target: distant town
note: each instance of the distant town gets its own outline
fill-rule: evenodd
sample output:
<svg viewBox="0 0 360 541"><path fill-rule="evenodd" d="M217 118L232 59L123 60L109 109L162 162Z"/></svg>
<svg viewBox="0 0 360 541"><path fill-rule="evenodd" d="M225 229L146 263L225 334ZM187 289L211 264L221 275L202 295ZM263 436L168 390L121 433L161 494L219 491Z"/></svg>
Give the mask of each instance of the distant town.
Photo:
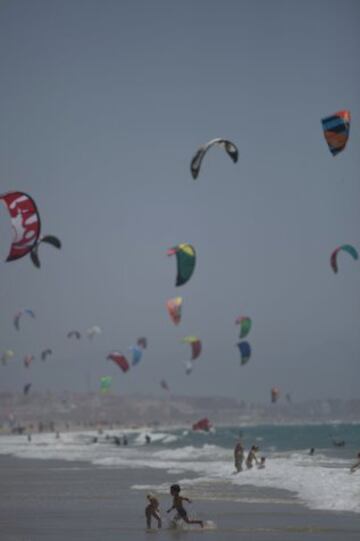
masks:
<svg viewBox="0 0 360 541"><path fill-rule="evenodd" d="M199 418L208 417L213 425L233 425L241 427L250 424L271 424L333 422L360 422L360 400L345 400L335 399L301 402L290 402L280 401L275 404L256 404L223 397L207 397L169 396L162 398L139 395L123 396L106 394L63 392L58 394L33 392L27 396L18 393L2 392L0 396L0 428L1 432L40 426L45 430L57 428L77 429L77 427L118 426L128 427L170 425L190 426Z"/></svg>

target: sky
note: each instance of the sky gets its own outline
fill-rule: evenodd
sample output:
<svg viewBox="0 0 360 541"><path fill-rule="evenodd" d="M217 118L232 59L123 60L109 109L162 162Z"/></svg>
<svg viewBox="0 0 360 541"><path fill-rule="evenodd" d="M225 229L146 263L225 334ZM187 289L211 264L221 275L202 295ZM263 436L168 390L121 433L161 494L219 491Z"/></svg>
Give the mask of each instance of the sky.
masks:
<svg viewBox="0 0 360 541"><path fill-rule="evenodd" d="M16 357L0 369L0 391L22 391L24 383L31 382L33 391L98 390L100 376L113 375L113 393L165 395L158 382L166 378L173 394L229 396L243 400L268 402L272 385L298 400L359 397L360 355L360 264L345 254L339 257L339 273L335 276L329 265L330 254L338 244L350 243L360 250L360 152L360 64L360 4L355 0L254 1L84 0L0 0L0 193L16 190L31 194L40 210L43 234L56 234L64 244L61 252L45 245L40 248L41 270L34 268L29 258L5 263L11 242L11 226L6 207L0 208L0 350L13 349ZM322 135L321 118L347 108L353 117L347 149L333 158ZM190 282L175 288L176 258L165 256L168 248L187 241L197 249L197 264ZM226 137L239 147L239 161L235 165L220 147L209 150L196 181L190 175L190 161L199 146L216 137ZM126 354L139 336L149 338L142 363L124 374L105 356L114 349ZM247 366L240 366L235 320L240 315L250 316L254 324L248 337L253 356ZM184 362L190 358L189 346L180 340L189 333L203 339L203 352L190 376L185 374ZM166 299L183 296L183 316L180 326L173 326L166 311ZM84 330L98 324L104 332L93 340L68 340L65 334L72 329ZM15 312L32 307L37 319L23 318L19 333L12 324ZM40 361L40 351L50 346L55 354L45 362ZM36 357L28 370L22 363L26 353Z"/></svg>

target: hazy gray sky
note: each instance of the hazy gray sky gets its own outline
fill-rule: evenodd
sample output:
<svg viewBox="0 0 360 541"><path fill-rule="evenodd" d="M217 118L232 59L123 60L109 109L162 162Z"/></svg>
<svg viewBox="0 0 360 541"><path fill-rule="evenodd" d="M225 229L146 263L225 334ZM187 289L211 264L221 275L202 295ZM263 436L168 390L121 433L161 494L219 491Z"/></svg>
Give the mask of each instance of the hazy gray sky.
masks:
<svg viewBox="0 0 360 541"><path fill-rule="evenodd" d="M58 234L64 244L61 253L46 245L41 248L42 270L34 269L29 258L1 265L0 310L0 350L13 349L17 358L0 369L0 390L20 390L30 380L36 390L87 389L87 373L91 366L92 390L97 389L100 375L113 375L115 393L148 392L160 395L159 379L166 378L174 394L213 394L267 401L272 384L298 399L359 396L360 356L360 264L343 255L338 276L329 269L330 252L339 244L350 243L360 249L359 102L360 4L356 1L219 1L4 0L0 1L0 191L18 190L30 193L39 205L44 233ZM351 138L345 151L333 159L323 138L320 119L340 109L352 110ZM166 249L180 242L192 242L198 253L197 267L190 283L175 289L175 259L166 256ZM191 179L189 163L198 146L219 135L235 141L241 153L236 165L218 148L208 153L197 182ZM140 334L148 337L149 345L142 363L125 374L104 358L112 348L126 352ZM249 337L254 353L248 366L240 367L234 319L242 313L253 317L253 328ZM179 340L190 333L203 339L203 352L190 376L186 376L182 362L189 358L189 348ZM183 318L179 328L172 325L166 311L165 301L178 293L184 297ZM0 211L0 260L5 261L12 237L6 208ZM104 332L93 341L69 341L65 334L72 328L82 331L97 323ZM25 306L36 311L37 321L26 320L20 333L12 325L14 313ZM54 348L54 356L43 364L38 355L46 347ZM38 356L29 370L21 362L26 352Z"/></svg>

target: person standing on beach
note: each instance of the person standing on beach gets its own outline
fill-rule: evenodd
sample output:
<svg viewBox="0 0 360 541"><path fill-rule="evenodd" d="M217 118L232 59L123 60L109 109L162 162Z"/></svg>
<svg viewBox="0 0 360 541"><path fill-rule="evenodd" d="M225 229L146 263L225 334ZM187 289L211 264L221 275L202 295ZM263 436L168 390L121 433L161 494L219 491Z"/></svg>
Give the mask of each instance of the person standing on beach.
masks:
<svg viewBox="0 0 360 541"><path fill-rule="evenodd" d="M171 508L167 510L167 513L171 512L174 508L177 512L177 516L176 514L175 520L181 519L188 524L199 524L203 529L204 523L200 520L190 520L188 517L187 512L183 506L183 501L186 501L191 504L191 500L188 498L180 496L181 487L177 484L173 484L170 488L170 493L173 498L173 504Z"/></svg>
<svg viewBox="0 0 360 541"><path fill-rule="evenodd" d="M356 471L356 470L360 468L360 451L357 455L357 462L352 466L350 470L351 472L352 473Z"/></svg>
<svg viewBox="0 0 360 541"><path fill-rule="evenodd" d="M242 467L244 459L244 449L242 444L240 440L239 440L235 446L234 451L234 463L236 471L238 472L242 471Z"/></svg>
<svg viewBox="0 0 360 541"><path fill-rule="evenodd" d="M149 503L145 508L145 512L147 528L150 529L151 527L151 520L153 516L158 522L158 528L161 528L162 524L159 507L159 502L157 498L152 494L149 494L146 496Z"/></svg>

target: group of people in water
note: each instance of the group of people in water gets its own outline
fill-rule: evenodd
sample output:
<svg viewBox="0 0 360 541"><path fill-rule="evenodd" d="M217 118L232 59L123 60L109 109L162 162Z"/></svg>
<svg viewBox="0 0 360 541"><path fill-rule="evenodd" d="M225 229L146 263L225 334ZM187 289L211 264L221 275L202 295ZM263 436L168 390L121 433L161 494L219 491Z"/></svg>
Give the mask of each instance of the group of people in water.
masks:
<svg viewBox="0 0 360 541"><path fill-rule="evenodd" d="M257 465L258 469L264 469L265 465L266 457L262 456L260 459L256 456L259 450L259 447L255 445L252 446L245 459L245 449L240 439L236 444L234 450L234 463L235 469L237 473L243 471L243 465L245 461L245 465L247 469L253 468L254 463Z"/></svg>

